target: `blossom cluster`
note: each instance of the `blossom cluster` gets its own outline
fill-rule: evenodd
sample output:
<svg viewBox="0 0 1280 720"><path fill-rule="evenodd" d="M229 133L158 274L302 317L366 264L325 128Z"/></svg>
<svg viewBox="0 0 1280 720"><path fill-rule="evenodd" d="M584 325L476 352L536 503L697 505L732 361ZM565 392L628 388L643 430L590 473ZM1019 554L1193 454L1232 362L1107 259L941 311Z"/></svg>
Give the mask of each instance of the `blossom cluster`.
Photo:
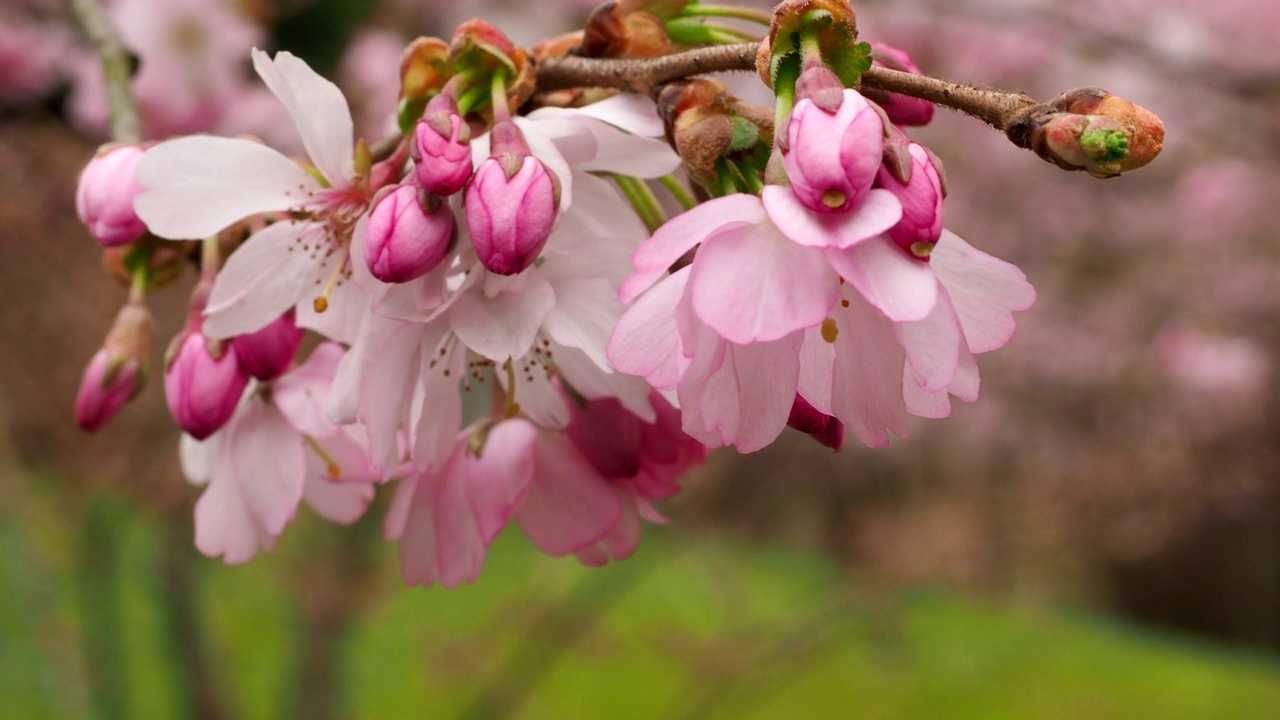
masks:
<svg viewBox="0 0 1280 720"><path fill-rule="evenodd" d="M144 146L108 146L85 168L76 200L81 217L102 246L123 249L136 291L85 378L76 412L82 427L98 429L142 386L152 327L141 301L147 283L198 255L200 275L186 326L165 354L163 388L182 436L181 455L188 478L207 487L196 507L196 546L235 564L273 547L303 500L324 518L347 524L363 515L380 485L395 485L383 534L399 541L402 571L408 583L455 585L477 579L489 544L512 521L544 552L597 565L635 552L643 521L664 522L653 504L678 492L678 478L716 446L758 451L790 426L837 450L847 430L869 446L909 435L908 416L945 417L953 397L975 401L980 383L974 355L1003 346L1036 296L1021 272L943 229L944 175L939 161L900 127L930 121L932 104L886 93L872 99L855 90L838 58L816 46L776 51L796 72L773 81L778 107L757 112L713 82L673 84L650 98L628 94L533 96L533 58L483 22L462 27L451 42L421 40L405 51L399 134L386 142L356 142L347 99L292 53L252 51L253 67L293 121L308 156L300 161L252 139L195 135ZM668 220L649 182L670 187L686 209ZM878 45L874 62L914 71L904 52ZM702 150L726 127L730 140L710 156Z"/></svg>

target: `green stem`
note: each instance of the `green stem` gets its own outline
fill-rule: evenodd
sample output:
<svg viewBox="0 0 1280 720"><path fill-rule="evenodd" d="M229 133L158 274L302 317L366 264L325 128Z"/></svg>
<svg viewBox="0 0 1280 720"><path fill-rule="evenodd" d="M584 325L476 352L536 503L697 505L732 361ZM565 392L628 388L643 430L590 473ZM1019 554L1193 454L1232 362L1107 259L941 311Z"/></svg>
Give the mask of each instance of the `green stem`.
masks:
<svg viewBox="0 0 1280 720"><path fill-rule="evenodd" d="M216 235L204 239L202 242L201 271L201 279L211 282L216 278L217 273L220 268L221 257L219 241Z"/></svg>
<svg viewBox="0 0 1280 720"><path fill-rule="evenodd" d="M669 175L660 177L659 181L685 210L690 210L698 204L697 200L689 190L673 176Z"/></svg>
<svg viewBox="0 0 1280 720"><path fill-rule="evenodd" d="M502 121L510 119L510 112L508 104L505 86L505 73L500 70L496 70L491 77L490 88L491 103L493 107L493 115L495 122Z"/></svg>
<svg viewBox="0 0 1280 720"><path fill-rule="evenodd" d="M757 23L768 26L773 21L770 13L753 9L719 5L698 4L687 6L680 14L686 17L718 17L739 19Z"/></svg>
<svg viewBox="0 0 1280 720"><path fill-rule="evenodd" d="M122 143L137 143L142 140L141 125L137 108L130 91L131 76L129 59L119 38L99 0L71 0L71 4L81 25L88 36L102 65L107 97L111 113L111 134L114 141Z"/></svg>
<svg viewBox="0 0 1280 720"><path fill-rule="evenodd" d="M129 295L129 302L139 303L143 302L151 282L151 273L150 269L149 258L145 258L144 261L135 265L132 271L132 278Z"/></svg>
<svg viewBox="0 0 1280 720"><path fill-rule="evenodd" d="M620 189L632 205L650 233L654 232L665 223L667 219L657 199L643 180L614 173L613 177Z"/></svg>
<svg viewBox="0 0 1280 720"><path fill-rule="evenodd" d="M742 42L758 42L761 37L739 29L717 24L707 24L706 26L709 33L713 40L718 43L727 45Z"/></svg>

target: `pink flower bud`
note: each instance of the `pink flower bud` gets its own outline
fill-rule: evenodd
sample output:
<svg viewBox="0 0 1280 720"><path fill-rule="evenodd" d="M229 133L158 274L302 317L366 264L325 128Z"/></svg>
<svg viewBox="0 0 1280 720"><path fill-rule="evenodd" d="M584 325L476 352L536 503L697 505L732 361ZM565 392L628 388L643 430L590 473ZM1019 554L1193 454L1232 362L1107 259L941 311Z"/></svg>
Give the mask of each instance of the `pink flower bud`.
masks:
<svg viewBox="0 0 1280 720"><path fill-rule="evenodd" d="M291 309L275 321L255 332L238 336L231 340L240 368L249 375L263 381L273 380L281 375L289 368L301 341L303 330L296 325L294 309Z"/></svg>
<svg viewBox="0 0 1280 720"><path fill-rule="evenodd" d="M375 202L369 214L365 238L366 260L371 273L378 279L388 283L402 283L418 278L435 268L443 259L452 245L456 232L455 221L451 209L436 198L426 198L426 208L419 192L413 185L405 184L397 187Z"/></svg>
<svg viewBox="0 0 1280 720"><path fill-rule="evenodd" d="M555 221L559 202L559 180L543 163L529 154L520 131L510 122L499 122L492 131L494 155L484 161L476 171L466 189L465 204L466 219L477 255L486 268L497 274L514 275L532 265L545 245Z"/></svg>
<svg viewBox="0 0 1280 720"><path fill-rule="evenodd" d="M122 407L140 391L146 380L153 323L149 310L139 303L130 303L121 309L101 349L94 356L86 369L76 400L76 421L81 428L89 432L95 432L111 420Z"/></svg>
<svg viewBox="0 0 1280 720"><path fill-rule="evenodd" d="M858 207L871 188L882 159L884 142L884 125L878 113L855 90L847 89L842 92L842 101L835 113L824 110L811 99L804 99L798 102L787 125L788 146L783 156L784 166L796 197L810 209L821 212L842 212Z"/></svg>
<svg viewBox="0 0 1280 720"><path fill-rule="evenodd" d="M572 412L569 424L565 428L566 434L576 448L601 475L607 478L630 478L638 473L641 466L642 424L639 418L624 407L615 397L605 397L588 401L581 406L571 401Z"/></svg>
<svg viewBox="0 0 1280 720"><path fill-rule="evenodd" d="M183 430L198 440L206 439L229 421L243 393L249 377L240 367L234 344L208 340L199 330L186 332L175 339L176 347L171 346L164 382L167 402L173 416Z"/></svg>
<svg viewBox="0 0 1280 720"><path fill-rule="evenodd" d="M459 114L456 103L450 94L442 93L435 96L428 104L423 117L416 125L411 151L415 164L416 177L425 190L440 196L450 196L463 188L473 169L469 126Z"/></svg>
<svg viewBox="0 0 1280 720"><path fill-rule="evenodd" d="M145 149L136 145L109 145L103 147L85 167L80 176L76 196L76 205L78 216L102 246L125 245L141 236L147 228L133 210L133 199L141 190L134 177L135 168Z"/></svg>
<svg viewBox="0 0 1280 720"><path fill-rule="evenodd" d="M834 450L838 450L842 447L844 438L844 425L839 419L821 412L815 408L801 396L797 394L794 401L788 420L788 426L808 434L821 444Z"/></svg>
<svg viewBox="0 0 1280 720"><path fill-rule="evenodd" d="M867 96L882 107L892 122L899 125L920 126L930 123L935 111L935 105L925 100L890 92L872 91ZM887 44L872 42L872 51L873 65L918 75L921 71L913 62L907 52Z"/></svg>
<svg viewBox="0 0 1280 720"><path fill-rule="evenodd" d="M909 181L904 184L886 167L882 167L877 178L877 186L889 190L899 199L903 208L902 220L887 232L895 243L914 257L927 261L932 247L939 239L942 228L942 208L944 195L941 177L930 154L922 145L912 142L908 149L912 162L912 168Z"/></svg>

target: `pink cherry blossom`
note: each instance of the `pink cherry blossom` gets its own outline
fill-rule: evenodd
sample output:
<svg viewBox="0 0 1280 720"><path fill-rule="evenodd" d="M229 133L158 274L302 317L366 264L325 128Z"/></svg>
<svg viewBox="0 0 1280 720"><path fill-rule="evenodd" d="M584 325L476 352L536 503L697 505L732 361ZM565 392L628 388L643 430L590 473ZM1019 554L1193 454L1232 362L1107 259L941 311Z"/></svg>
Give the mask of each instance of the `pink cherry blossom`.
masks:
<svg viewBox="0 0 1280 720"><path fill-rule="evenodd" d="M298 503L303 500L325 519L346 524L360 518L373 496L372 483L380 477L369 465L365 449L366 438L360 425L338 427L329 422L321 410L342 352L341 346L325 343L316 349L306 363L273 382L268 393L254 391L246 393L232 420L220 431L201 443L185 435L181 446L184 471L193 482L208 485L195 508L196 546L205 555L222 556L228 564L245 563L261 550L270 550L295 514Z"/></svg>
<svg viewBox="0 0 1280 720"><path fill-rule="evenodd" d="M230 258L219 273L206 312L206 333L216 339L258 330L307 298L322 312L330 303L330 292L350 275L347 256L372 191L355 176L351 116L338 87L314 73L303 61L284 51L272 59L257 49L252 56L259 75L290 112L312 162L323 181L279 152L247 140L199 136L181 138L153 146L139 163L137 177L144 190L135 201L135 209L156 235L173 239L204 238L243 218L269 212L289 213L289 217L258 231ZM313 319L304 313L298 317L301 325L314 325ZM341 340L346 330L325 328Z"/></svg>

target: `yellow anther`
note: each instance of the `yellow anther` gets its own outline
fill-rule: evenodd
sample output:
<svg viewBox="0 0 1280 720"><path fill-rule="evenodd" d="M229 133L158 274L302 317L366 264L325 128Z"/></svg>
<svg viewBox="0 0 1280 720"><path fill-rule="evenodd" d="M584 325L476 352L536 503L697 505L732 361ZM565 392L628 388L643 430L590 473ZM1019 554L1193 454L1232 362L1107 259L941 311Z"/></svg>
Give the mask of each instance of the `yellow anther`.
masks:
<svg viewBox="0 0 1280 720"><path fill-rule="evenodd" d="M827 342L832 344L836 341L838 334L838 327L836 321L831 318L827 318L822 323L820 331L823 339Z"/></svg>
<svg viewBox="0 0 1280 720"><path fill-rule="evenodd" d="M918 241L912 243L910 246L910 250L915 257L924 258L928 258L931 254L935 244Z"/></svg>
<svg viewBox="0 0 1280 720"><path fill-rule="evenodd" d="M839 190L834 188L830 188L823 192L821 200L823 205L831 209L837 209L841 208L845 205L847 198L846 194Z"/></svg>

